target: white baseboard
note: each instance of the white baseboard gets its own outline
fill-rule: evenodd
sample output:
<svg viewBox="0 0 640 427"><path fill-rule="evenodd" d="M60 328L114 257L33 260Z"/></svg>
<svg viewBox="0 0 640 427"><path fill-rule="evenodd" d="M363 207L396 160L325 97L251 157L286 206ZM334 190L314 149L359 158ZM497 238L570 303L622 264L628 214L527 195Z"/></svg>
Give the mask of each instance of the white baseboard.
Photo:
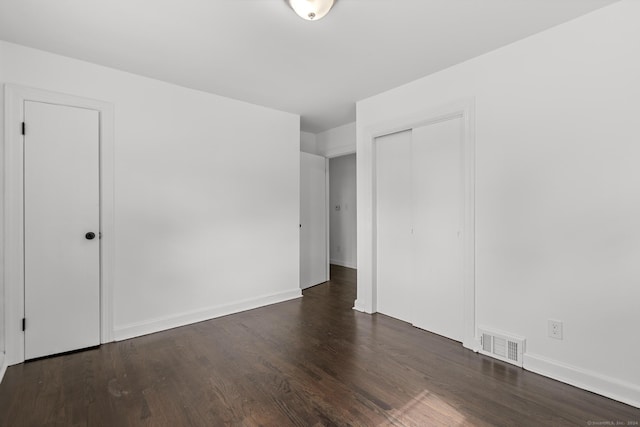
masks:
<svg viewBox="0 0 640 427"><path fill-rule="evenodd" d="M551 378L630 405L635 407L640 408L640 386L569 365L537 355L524 353L523 357L524 369L546 376Z"/></svg>
<svg viewBox="0 0 640 427"><path fill-rule="evenodd" d="M5 373L8 366L6 362L5 354L4 352L0 352L0 383L1 383Z"/></svg>
<svg viewBox="0 0 640 427"><path fill-rule="evenodd" d="M366 311L364 306L362 304L361 305L357 299L356 299L354 303L353 311L354 310L369 314L373 314L371 313Z"/></svg>
<svg viewBox="0 0 640 427"><path fill-rule="evenodd" d="M356 265L353 263L340 260L330 259L330 264L332 264L348 268L356 269Z"/></svg>
<svg viewBox="0 0 640 427"><path fill-rule="evenodd" d="M481 348L481 342L479 338L475 337L473 339L469 340L463 340L463 347L464 347L476 353L479 353Z"/></svg>
<svg viewBox="0 0 640 427"><path fill-rule="evenodd" d="M295 290L244 300L234 303L187 312L130 324L115 328L114 333L115 340L119 341L166 330L199 322L265 306L301 297L302 295L300 288L296 288Z"/></svg>

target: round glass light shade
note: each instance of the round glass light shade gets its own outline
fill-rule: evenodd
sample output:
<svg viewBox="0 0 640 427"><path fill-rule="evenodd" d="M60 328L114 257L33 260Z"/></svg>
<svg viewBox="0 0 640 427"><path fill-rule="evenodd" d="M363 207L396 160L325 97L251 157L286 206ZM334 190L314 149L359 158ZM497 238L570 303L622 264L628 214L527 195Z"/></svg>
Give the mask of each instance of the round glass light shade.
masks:
<svg viewBox="0 0 640 427"><path fill-rule="evenodd" d="M289 3L293 10L302 18L308 20L318 20L325 16L330 11L334 4L335 0L288 0Z"/></svg>

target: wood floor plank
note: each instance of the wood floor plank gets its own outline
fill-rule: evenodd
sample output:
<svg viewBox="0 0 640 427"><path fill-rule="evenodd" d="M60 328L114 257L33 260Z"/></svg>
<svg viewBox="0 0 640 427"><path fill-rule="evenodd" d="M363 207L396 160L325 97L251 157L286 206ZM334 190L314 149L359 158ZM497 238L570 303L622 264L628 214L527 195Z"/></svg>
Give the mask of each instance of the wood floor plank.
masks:
<svg viewBox="0 0 640 427"><path fill-rule="evenodd" d="M404 426L585 426L589 422L640 422L640 410L463 349L461 344L382 315L368 315L352 310L356 289L356 270L332 266L330 282L305 290L303 298L79 352L10 366L0 387L0 426L12 426Z"/></svg>

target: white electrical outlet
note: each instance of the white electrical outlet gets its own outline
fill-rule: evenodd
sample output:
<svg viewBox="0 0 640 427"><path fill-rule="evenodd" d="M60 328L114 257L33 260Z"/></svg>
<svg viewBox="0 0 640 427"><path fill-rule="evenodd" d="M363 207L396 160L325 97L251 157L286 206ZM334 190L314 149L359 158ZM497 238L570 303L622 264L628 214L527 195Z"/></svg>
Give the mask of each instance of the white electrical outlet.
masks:
<svg viewBox="0 0 640 427"><path fill-rule="evenodd" d="M550 319L548 321L548 336L552 338L562 340L563 338L563 326L562 321Z"/></svg>

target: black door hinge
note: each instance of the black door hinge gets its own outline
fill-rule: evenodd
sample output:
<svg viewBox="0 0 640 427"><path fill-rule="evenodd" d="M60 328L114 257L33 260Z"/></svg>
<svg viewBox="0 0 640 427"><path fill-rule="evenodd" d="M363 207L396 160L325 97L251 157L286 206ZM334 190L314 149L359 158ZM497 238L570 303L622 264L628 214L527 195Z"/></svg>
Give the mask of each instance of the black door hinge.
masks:
<svg viewBox="0 0 640 427"><path fill-rule="evenodd" d="M25 331L26 325L26 318L23 318L22 321L22 331Z"/></svg>
<svg viewBox="0 0 640 427"><path fill-rule="evenodd" d="M25 129L26 127L25 122L22 122L21 129L22 135L25 135Z"/></svg>

